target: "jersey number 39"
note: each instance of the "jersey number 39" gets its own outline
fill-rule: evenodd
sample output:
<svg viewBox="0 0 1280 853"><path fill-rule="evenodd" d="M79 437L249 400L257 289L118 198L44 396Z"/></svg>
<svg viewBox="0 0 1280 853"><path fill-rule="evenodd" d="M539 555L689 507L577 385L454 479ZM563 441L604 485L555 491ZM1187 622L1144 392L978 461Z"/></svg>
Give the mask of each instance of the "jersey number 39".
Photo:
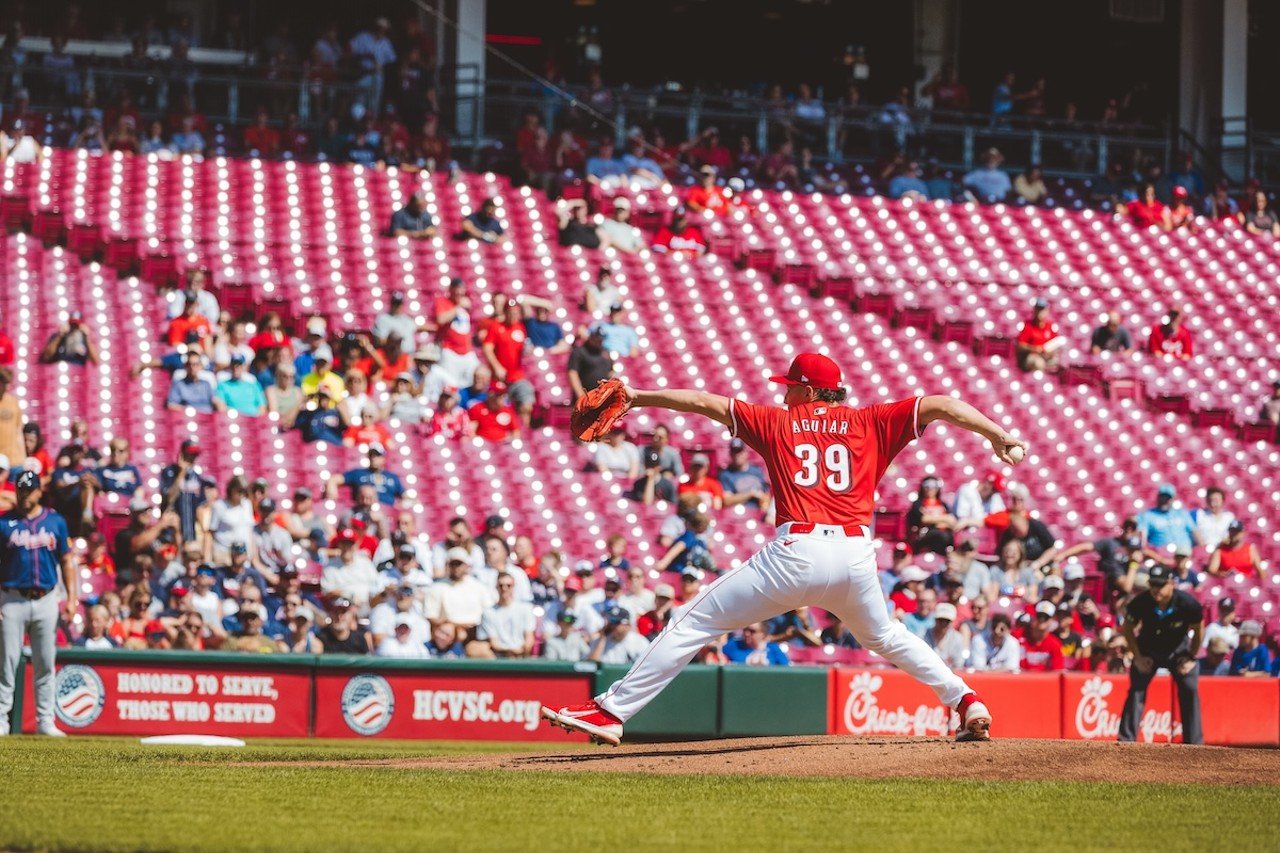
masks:
<svg viewBox="0 0 1280 853"><path fill-rule="evenodd" d="M808 488L816 486L822 478L827 488L834 492L845 492L851 488L851 465L849 449L846 445L835 444L828 446L824 453L814 444L803 444L795 446L794 451L802 466L794 475L794 481L797 486Z"/></svg>

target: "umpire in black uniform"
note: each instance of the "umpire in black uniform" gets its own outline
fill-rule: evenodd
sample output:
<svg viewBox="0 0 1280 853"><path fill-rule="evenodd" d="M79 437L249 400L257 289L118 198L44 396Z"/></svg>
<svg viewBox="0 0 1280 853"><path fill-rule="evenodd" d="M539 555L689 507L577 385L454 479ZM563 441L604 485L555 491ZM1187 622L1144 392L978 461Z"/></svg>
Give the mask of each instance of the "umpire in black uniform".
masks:
<svg viewBox="0 0 1280 853"><path fill-rule="evenodd" d="M1153 565L1149 572L1148 590L1134 597L1127 607L1123 630L1134 658L1130 674L1130 685L1119 728L1119 741L1132 743L1136 738L1145 703L1148 686L1158 669L1166 668L1176 681L1184 744L1202 744L1197 664L1195 658L1200 648L1204 629L1204 614L1202 606L1191 594L1176 588L1168 568L1162 565Z"/></svg>

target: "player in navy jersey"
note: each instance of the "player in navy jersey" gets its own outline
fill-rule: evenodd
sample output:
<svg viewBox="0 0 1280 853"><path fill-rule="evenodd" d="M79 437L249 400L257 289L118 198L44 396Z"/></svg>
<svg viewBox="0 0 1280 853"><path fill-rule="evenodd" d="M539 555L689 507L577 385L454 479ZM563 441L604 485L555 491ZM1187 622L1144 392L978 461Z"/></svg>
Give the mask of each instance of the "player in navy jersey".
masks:
<svg viewBox="0 0 1280 853"><path fill-rule="evenodd" d="M37 732L44 735L63 736L54 723L54 672L55 642L59 613L57 590L60 581L64 584L67 596L63 609L69 624L79 608L74 556L69 547L67 525L61 514L41 507L42 485L39 475L25 470L16 479L17 503L14 509L0 517L0 653L3 663L0 673L0 734L7 734L16 685L16 675L25 633L29 635L32 652Z"/></svg>

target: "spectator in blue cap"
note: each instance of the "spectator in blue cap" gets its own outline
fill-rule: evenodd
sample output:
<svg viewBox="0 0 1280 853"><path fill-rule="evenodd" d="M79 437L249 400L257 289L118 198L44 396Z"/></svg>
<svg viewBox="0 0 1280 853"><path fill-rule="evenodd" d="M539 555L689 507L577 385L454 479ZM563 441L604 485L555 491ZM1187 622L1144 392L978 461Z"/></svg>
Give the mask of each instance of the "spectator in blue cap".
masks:
<svg viewBox="0 0 1280 853"><path fill-rule="evenodd" d="M1154 548L1173 547L1183 546L1189 548L1199 544L1199 538L1194 521L1189 511L1175 505L1176 490L1173 485L1166 483L1159 486L1155 506L1144 510L1137 517L1138 531L1147 546Z"/></svg>

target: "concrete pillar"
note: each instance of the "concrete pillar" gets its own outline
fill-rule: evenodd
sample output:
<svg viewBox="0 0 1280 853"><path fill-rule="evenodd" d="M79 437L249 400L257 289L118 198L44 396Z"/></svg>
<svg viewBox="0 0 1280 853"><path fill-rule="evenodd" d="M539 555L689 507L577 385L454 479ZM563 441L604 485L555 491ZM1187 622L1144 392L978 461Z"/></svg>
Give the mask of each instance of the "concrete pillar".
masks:
<svg viewBox="0 0 1280 853"><path fill-rule="evenodd" d="M1245 140L1243 120L1247 112L1247 24L1248 0L1204 0L1181 3L1178 125L1208 150L1220 152L1222 169L1233 181L1245 178L1244 150Z"/></svg>
<svg viewBox="0 0 1280 853"><path fill-rule="evenodd" d="M458 98L457 123L457 132L464 137L470 137L473 133L482 137L484 133L483 120L483 111L479 97L484 88L486 55L484 42L487 20L487 0L458 0L457 6L456 55L457 71L456 94Z"/></svg>
<svg viewBox="0 0 1280 853"><path fill-rule="evenodd" d="M1229 121L1245 117L1247 113L1247 94L1248 0L1224 0L1222 14L1221 116L1228 120L1222 141L1223 148L1240 147L1244 145L1244 128L1240 123Z"/></svg>
<svg viewBox="0 0 1280 853"><path fill-rule="evenodd" d="M960 0L915 0L914 41L915 62L922 70L922 78L915 89L918 96L920 87L940 71L943 64L950 62L958 64L958 26L960 10Z"/></svg>

